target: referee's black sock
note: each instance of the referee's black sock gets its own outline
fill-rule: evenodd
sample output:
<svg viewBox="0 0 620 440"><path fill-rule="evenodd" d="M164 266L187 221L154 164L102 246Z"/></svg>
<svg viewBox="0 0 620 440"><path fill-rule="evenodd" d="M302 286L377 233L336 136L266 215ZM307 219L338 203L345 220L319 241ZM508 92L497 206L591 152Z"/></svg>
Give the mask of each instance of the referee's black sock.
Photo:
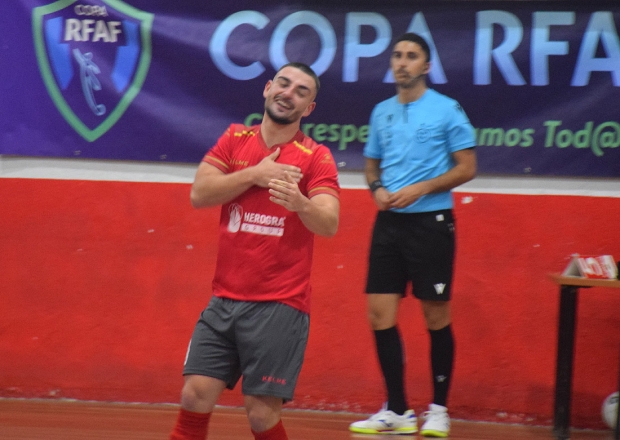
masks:
<svg viewBox="0 0 620 440"><path fill-rule="evenodd" d="M401 339L398 329L396 326L383 330L375 330L374 333L379 361L383 374L387 390L388 398L387 409L401 415L408 409L405 396L404 383L404 364Z"/></svg>
<svg viewBox="0 0 620 440"><path fill-rule="evenodd" d="M439 330L429 330L431 342L431 365L433 377L434 396L433 403L438 405L447 406L447 401L453 367L454 353L454 339L451 324Z"/></svg>

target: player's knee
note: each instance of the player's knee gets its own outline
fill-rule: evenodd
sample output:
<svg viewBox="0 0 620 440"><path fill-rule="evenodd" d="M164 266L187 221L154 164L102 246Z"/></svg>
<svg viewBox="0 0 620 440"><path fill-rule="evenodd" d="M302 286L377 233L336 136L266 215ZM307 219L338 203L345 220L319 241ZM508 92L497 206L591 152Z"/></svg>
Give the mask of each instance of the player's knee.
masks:
<svg viewBox="0 0 620 440"><path fill-rule="evenodd" d="M185 408L189 410L195 408L198 404L200 399L199 396L199 391L194 387L190 384L186 383L182 388L181 397L181 405Z"/></svg>
<svg viewBox="0 0 620 440"><path fill-rule="evenodd" d="M191 380L191 378L185 381L185 383L182 389L181 396L181 404L183 408L192 411L204 411L205 407L205 403L208 399L208 388L198 380Z"/></svg>
<svg viewBox="0 0 620 440"><path fill-rule="evenodd" d="M274 411L267 407L255 407L247 409L247 415L249 423L253 431L258 432L262 432L267 430L271 428L277 424L280 419L280 415L278 412Z"/></svg>

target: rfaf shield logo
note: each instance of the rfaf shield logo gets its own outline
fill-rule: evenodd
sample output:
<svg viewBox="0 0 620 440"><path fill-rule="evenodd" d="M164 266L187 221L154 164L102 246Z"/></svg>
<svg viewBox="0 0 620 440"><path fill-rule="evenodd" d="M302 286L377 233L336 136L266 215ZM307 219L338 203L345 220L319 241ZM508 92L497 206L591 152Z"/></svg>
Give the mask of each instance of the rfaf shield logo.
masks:
<svg viewBox="0 0 620 440"><path fill-rule="evenodd" d="M139 92L145 80L151 60L151 29L154 15L134 8L118 0L59 0L48 5L33 9L33 30L36 54L43 80L54 103L67 122L87 141L92 142L108 131L119 119Z"/></svg>

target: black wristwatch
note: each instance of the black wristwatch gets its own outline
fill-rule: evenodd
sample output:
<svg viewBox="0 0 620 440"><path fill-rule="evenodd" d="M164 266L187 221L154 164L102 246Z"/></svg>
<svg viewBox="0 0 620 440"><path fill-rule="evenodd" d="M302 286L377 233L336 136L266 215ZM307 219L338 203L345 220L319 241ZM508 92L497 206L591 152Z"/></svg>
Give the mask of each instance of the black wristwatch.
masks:
<svg viewBox="0 0 620 440"><path fill-rule="evenodd" d="M381 180L377 179L369 184L370 191L374 193L376 190L383 187Z"/></svg>

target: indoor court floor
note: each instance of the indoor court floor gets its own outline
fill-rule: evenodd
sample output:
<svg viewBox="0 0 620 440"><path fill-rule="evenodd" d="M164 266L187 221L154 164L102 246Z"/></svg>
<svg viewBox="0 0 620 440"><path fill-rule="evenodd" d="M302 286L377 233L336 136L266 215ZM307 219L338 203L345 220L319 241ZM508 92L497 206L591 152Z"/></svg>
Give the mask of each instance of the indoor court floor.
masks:
<svg viewBox="0 0 620 440"><path fill-rule="evenodd" d="M0 440L166 440L176 418L178 407L173 405L119 404L47 400L0 399ZM283 421L291 440L373 440L391 438L414 439L418 440L424 438L418 435L385 436L352 434L348 430L348 425L353 421L361 419L359 414L285 410L283 414ZM449 440L554 440L551 428L461 421L453 421L452 431ZM217 407L212 417L208 440L253 440L243 409L223 407ZM571 430L571 440L613 440L613 431Z"/></svg>

